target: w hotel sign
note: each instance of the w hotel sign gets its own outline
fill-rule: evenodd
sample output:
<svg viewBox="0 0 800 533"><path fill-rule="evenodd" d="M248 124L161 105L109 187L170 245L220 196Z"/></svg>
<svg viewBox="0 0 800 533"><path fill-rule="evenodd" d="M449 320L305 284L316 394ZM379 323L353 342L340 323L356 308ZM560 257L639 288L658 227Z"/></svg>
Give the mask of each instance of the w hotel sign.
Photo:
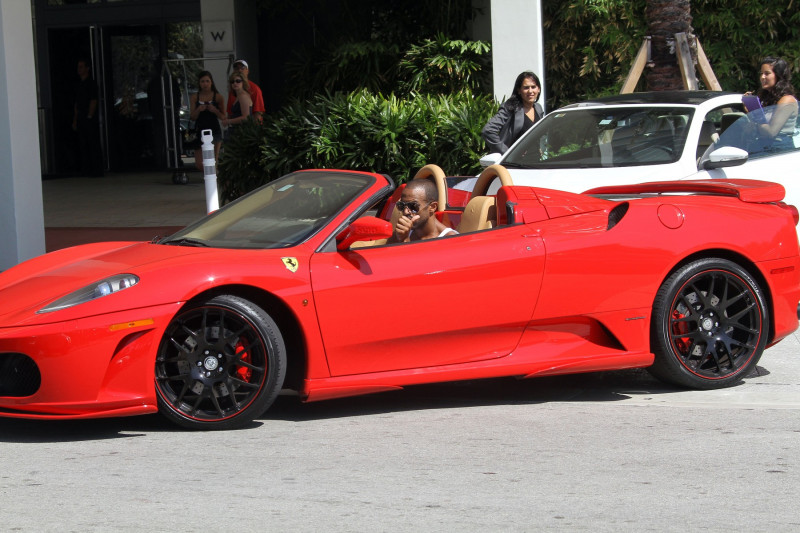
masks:
<svg viewBox="0 0 800 533"><path fill-rule="evenodd" d="M203 42L204 52L233 52L234 48L233 31L233 26L232 21L205 21L203 24Z"/></svg>

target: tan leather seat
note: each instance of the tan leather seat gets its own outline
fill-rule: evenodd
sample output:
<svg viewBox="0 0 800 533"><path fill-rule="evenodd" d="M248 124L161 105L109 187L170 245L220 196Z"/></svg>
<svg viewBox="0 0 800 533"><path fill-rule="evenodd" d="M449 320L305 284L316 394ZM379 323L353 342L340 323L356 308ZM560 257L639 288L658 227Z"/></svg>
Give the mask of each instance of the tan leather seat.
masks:
<svg viewBox="0 0 800 533"><path fill-rule="evenodd" d="M685 115L678 114L676 115L663 115L658 117L657 131L665 132L667 131L672 135L678 134L679 135L688 123L688 117Z"/></svg>
<svg viewBox="0 0 800 533"><path fill-rule="evenodd" d="M494 228L497 224L497 202L496 197L487 195L489 187L495 178L499 179L501 186L512 186L513 182L506 168L500 165L496 164L488 167L482 171L474 187L469 201L466 206L456 229L459 233L467 233Z"/></svg>
<svg viewBox="0 0 800 533"><path fill-rule="evenodd" d="M698 145L696 155L698 159L703 155L708 147L718 141L719 137L714 122L706 120L702 124L700 135L698 141Z"/></svg>
<svg viewBox="0 0 800 533"><path fill-rule="evenodd" d="M746 116L744 112L729 112L723 114L721 118L720 134L724 133L733 123L742 118Z"/></svg>
<svg viewBox="0 0 800 533"><path fill-rule="evenodd" d="M350 245L350 249L364 248L369 247L378 246L386 244L388 239L382 238L383 239L378 239L367 241L356 241Z"/></svg>
<svg viewBox="0 0 800 533"><path fill-rule="evenodd" d="M476 196L471 198L464 210L462 217L457 229L458 233L466 233L488 229L495 227L497 222L496 197L490 196Z"/></svg>
<svg viewBox="0 0 800 533"><path fill-rule="evenodd" d="M447 187L445 180L446 176L444 172L438 165L432 164L427 164L418 170L412 179L430 179L436 186L437 190L439 211L446 209Z"/></svg>

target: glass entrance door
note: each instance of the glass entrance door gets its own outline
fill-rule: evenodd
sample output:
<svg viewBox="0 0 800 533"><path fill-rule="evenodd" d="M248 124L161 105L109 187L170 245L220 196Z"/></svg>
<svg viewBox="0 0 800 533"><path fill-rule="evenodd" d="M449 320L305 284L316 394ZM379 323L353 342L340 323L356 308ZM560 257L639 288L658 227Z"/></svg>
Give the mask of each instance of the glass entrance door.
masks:
<svg viewBox="0 0 800 533"><path fill-rule="evenodd" d="M47 119L52 132L52 166L51 173L59 175L76 175L82 172L80 136L73 126L75 111L75 92L78 81L77 66L79 61L87 62L90 68L89 78L98 88L99 103L97 111L99 120L92 121L92 126L97 129L92 137L97 146L91 147L100 158L105 153L104 136L104 106L102 86L102 70L99 53L98 31L95 27L49 29L48 34L49 71L51 103ZM105 167L105 158L102 166Z"/></svg>
<svg viewBox="0 0 800 533"><path fill-rule="evenodd" d="M160 74L160 38L159 26L123 26L101 28L102 61L105 80L108 152L109 167L113 170L124 170L157 168L164 159L164 148L159 141L163 137L162 88Z"/></svg>
<svg viewBox="0 0 800 533"><path fill-rule="evenodd" d="M181 129L188 121L188 96L193 90L200 64L192 59L202 57L202 40L199 21L187 21L148 25L127 26L116 24L47 29L47 53L48 75L44 77L43 97L48 145L48 175L81 175L79 136L73 127L75 85L78 79L77 61L84 58L92 65L91 76L98 88L99 102L99 120L95 124L104 170L123 171L146 169L161 169L182 166L180 139ZM190 58L188 63L168 63L172 76L166 76L162 58ZM171 106L166 106L170 94L174 97Z"/></svg>

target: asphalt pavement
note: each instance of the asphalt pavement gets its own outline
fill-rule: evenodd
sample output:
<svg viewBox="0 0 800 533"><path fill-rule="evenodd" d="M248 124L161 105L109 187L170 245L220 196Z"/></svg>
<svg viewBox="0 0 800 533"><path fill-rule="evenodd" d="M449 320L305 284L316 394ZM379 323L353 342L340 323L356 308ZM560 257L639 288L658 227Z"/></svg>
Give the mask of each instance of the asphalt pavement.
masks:
<svg viewBox="0 0 800 533"><path fill-rule="evenodd" d="M274 531L377 532L528 531L627 532L787 532L800 530L800 408L800 344L797 334L766 351L757 373L730 389L700 392L679 390L663 385L641 370L519 380L503 379L421 386L393 392L307 404L283 395L268 412L242 431L192 432L179 429L157 415L115 419L56 422L0 419L0 522L6 531L161 531L178 532L248 530Z"/></svg>

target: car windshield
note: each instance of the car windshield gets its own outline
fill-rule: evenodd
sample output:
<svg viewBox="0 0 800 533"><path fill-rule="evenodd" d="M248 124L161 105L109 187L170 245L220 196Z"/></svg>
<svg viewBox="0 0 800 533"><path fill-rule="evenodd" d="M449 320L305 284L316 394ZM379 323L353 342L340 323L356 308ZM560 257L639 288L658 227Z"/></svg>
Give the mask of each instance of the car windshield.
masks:
<svg viewBox="0 0 800 533"><path fill-rule="evenodd" d="M794 122L787 122L775 137L769 136L755 126L759 124L764 124L770 120L777 106L765 106L747 114L741 113L732 113L727 117L727 121L722 123L721 128L722 132L718 141L712 148L713 150L725 146L731 146L743 149L748 152L748 156L751 160L800 149L800 133Z"/></svg>
<svg viewBox="0 0 800 533"><path fill-rule="evenodd" d="M228 248L284 248L302 243L317 232L349 203L373 183L375 179L368 175L326 171L307 171L290 174L258 189L228 205L211 215L159 242L163 244Z"/></svg>
<svg viewBox="0 0 800 533"><path fill-rule="evenodd" d="M648 106L626 106L613 108L599 107L558 110L549 114L506 154L503 163L506 167L544 169L617 167L672 163L679 159L683 151L694 109L690 107Z"/></svg>

